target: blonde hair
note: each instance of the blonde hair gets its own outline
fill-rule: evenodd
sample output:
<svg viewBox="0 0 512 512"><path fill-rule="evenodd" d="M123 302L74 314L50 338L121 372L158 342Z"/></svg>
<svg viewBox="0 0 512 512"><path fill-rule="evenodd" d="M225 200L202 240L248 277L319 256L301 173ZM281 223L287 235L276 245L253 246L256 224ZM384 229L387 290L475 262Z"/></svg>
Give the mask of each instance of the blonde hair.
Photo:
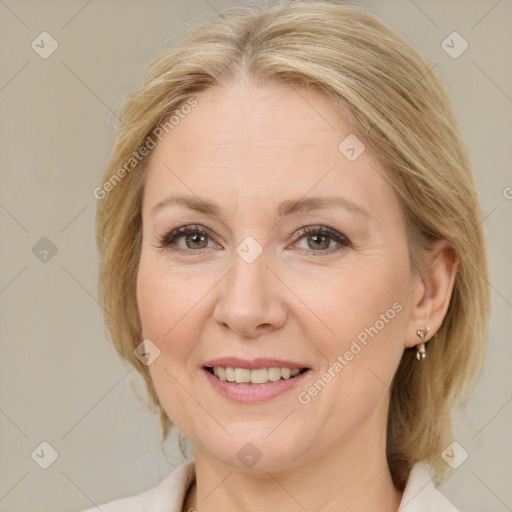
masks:
<svg viewBox="0 0 512 512"><path fill-rule="evenodd" d="M238 79L313 89L325 95L352 126L354 132L378 158L398 196L406 222L411 264L424 273L423 259L435 240L447 239L460 257L450 304L442 326L429 343L427 359L418 365L413 348L405 350L392 384L387 430L387 459L395 485L402 490L414 462L428 462L438 483L445 479L447 467L440 455L452 439L450 411L458 398L464 406L483 366L490 310L490 293L488 285L488 257L481 224L482 217L470 160L450 100L431 67L405 40L374 16L358 8L325 1L287 2L270 7L237 7L223 11L222 15L190 29L177 45L160 56L148 67L138 88L126 99L115 147L103 179L97 214L97 242L100 254L99 293L105 309L106 324L118 353L135 367L145 379L150 399L160 414L164 440L172 425L158 399L147 368L133 353L141 338L141 327L136 298L136 284L142 232L141 206L148 156L131 160L156 130L200 92Z"/></svg>

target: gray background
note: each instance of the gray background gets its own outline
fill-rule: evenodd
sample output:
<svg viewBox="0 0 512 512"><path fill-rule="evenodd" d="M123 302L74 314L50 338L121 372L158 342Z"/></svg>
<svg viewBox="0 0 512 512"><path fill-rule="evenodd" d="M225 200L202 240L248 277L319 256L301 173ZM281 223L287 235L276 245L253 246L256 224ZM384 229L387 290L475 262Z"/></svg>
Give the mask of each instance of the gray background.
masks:
<svg viewBox="0 0 512 512"><path fill-rule="evenodd" d="M98 258L94 241L95 200L91 192L98 184L113 145L112 113L136 83L144 65L191 25L238 1L203 0L145 1L0 1L0 157L1 165L0 224L2 247L0 265L0 298L2 345L0 395L0 511L66 511L79 510L142 491L156 484L181 462L173 440L168 443L166 458L157 447L160 432L158 418L145 410L142 380L118 359L105 337L101 308L95 299ZM470 455L441 490L460 508L473 511L490 510L501 512L512 510L512 390L510 318L512 313L511 242L512 201L511 140L512 98L512 0L451 1L397 0L356 3L370 9L417 47L439 73L455 105L472 158L485 219L484 224L491 255L492 312L490 337L485 369L466 411L455 413L455 439ZM457 60L449 56L440 44L452 31L458 31L470 46ZM42 469L30 455L45 440L57 451L58 457L48 469ZM46 30L59 43L56 51L44 60L30 46ZM44 236L51 240L58 252L34 254L32 249ZM34 457L41 464L51 451L43 447L44 456ZM136 399L132 386L142 398Z"/></svg>

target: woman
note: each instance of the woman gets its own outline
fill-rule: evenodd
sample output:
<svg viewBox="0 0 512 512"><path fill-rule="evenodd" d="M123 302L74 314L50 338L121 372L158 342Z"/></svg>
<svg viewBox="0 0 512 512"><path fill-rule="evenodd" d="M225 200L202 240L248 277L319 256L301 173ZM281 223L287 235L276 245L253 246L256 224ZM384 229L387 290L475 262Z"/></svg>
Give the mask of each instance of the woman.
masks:
<svg viewBox="0 0 512 512"><path fill-rule="evenodd" d="M481 370L487 335L490 297L486 281L488 263L471 164L448 97L429 65L394 31L364 11L330 2L283 2L271 8L235 8L194 29L150 66L139 88L127 100L110 165L98 190L97 238L101 256L100 291L112 339L120 355L143 375L155 407L160 411L164 438L173 424L192 444L195 455L150 491L101 506L104 512L124 511L259 510L456 511L434 486L447 477L446 449L453 451L450 412L456 401L465 401Z"/></svg>

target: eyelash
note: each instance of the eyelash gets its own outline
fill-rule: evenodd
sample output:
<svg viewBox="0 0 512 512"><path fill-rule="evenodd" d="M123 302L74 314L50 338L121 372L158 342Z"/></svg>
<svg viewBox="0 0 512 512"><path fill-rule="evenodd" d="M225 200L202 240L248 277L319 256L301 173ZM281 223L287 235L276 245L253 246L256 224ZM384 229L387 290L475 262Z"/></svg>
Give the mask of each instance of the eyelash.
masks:
<svg viewBox="0 0 512 512"><path fill-rule="evenodd" d="M167 249L185 254L191 254L198 255L208 248L195 249L171 248L175 241L184 236L190 234L195 234L204 235L212 239L214 239L209 230L199 225L190 225L180 227L163 236L159 241L158 248ZM311 250L308 252L317 253L323 255L328 255L337 253L346 248L353 247L350 241L347 237L335 230L326 226L307 226L297 231L295 243L306 236L317 235L327 236L339 244L341 247L334 250L319 250L317 251Z"/></svg>

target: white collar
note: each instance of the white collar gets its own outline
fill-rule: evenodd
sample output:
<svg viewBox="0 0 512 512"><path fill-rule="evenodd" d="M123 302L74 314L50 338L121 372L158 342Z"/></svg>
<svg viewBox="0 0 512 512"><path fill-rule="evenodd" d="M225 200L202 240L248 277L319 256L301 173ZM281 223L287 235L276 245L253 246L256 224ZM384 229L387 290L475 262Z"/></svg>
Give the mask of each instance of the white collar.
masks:
<svg viewBox="0 0 512 512"><path fill-rule="evenodd" d="M432 479L428 470L427 466L421 463L417 463L413 467L410 473L399 507L398 512L459 512L448 499L437 490L433 484Z"/></svg>

